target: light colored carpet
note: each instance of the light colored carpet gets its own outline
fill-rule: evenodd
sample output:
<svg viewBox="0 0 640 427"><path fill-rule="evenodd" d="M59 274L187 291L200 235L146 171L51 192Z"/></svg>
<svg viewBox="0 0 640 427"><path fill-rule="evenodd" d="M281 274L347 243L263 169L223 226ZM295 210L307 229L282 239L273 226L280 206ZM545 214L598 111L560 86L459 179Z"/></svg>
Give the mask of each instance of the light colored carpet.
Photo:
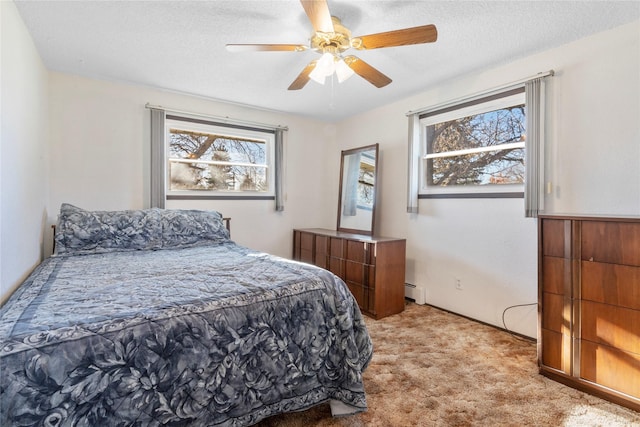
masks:
<svg viewBox="0 0 640 427"><path fill-rule="evenodd" d="M516 338L505 332L432 307L409 303L404 312L378 321L367 318L366 322L374 344L374 357L364 375L369 411L343 418L332 418L327 403L302 412L273 417L258 423L259 427L328 426L358 427L363 426L553 426L640 426L640 413L616 405L565 386L539 375L536 360L536 347L534 342Z"/></svg>

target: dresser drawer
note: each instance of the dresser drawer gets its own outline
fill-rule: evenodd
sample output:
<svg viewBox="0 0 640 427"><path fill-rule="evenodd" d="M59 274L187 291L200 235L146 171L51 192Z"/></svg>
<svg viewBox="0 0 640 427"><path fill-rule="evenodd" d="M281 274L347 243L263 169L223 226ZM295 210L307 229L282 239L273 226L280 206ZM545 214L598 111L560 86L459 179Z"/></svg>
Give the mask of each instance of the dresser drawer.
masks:
<svg viewBox="0 0 640 427"><path fill-rule="evenodd" d="M312 251L314 246L314 241L315 235L309 233L301 232L300 234L299 232L299 236L300 242L299 240L300 249L303 250L308 251Z"/></svg>
<svg viewBox="0 0 640 427"><path fill-rule="evenodd" d="M599 303L584 300L580 302L581 318L581 338L595 343L604 344L622 350L640 354L640 336L637 331L640 331L640 311Z"/></svg>
<svg viewBox="0 0 640 427"><path fill-rule="evenodd" d="M582 261L581 266L582 289L581 292L582 299L639 310L640 310L640 267L594 262Z"/></svg>
<svg viewBox="0 0 640 427"><path fill-rule="evenodd" d="M581 246L582 260L628 265L635 266L640 266L640 223L600 221L582 221L581 232Z"/></svg>
<svg viewBox="0 0 640 427"><path fill-rule="evenodd" d="M339 277L344 280L345 278L345 269L344 267L345 263L343 259L341 258L328 257L328 267L329 271L330 271Z"/></svg>
<svg viewBox="0 0 640 427"><path fill-rule="evenodd" d="M565 286L565 281L571 280L571 262L569 259L547 256L543 256L542 263L542 270L543 280L542 285L543 291L558 294L564 294Z"/></svg>
<svg viewBox="0 0 640 427"><path fill-rule="evenodd" d="M324 236L320 236L316 235L315 238L314 251L315 249L314 260L314 264L319 267L327 269L328 267L328 238Z"/></svg>
<svg viewBox="0 0 640 427"><path fill-rule="evenodd" d="M563 333L564 318L563 320L564 304L564 297L561 295L544 292L543 295L542 327L543 328L560 333Z"/></svg>
<svg viewBox="0 0 640 427"><path fill-rule="evenodd" d="M542 345L544 349L541 359L543 365L559 370L562 370L563 352L563 343L562 334L555 331L545 329L541 329L541 333Z"/></svg>
<svg viewBox="0 0 640 427"><path fill-rule="evenodd" d="M344 258L345 254L344 252L345 240L341 238L335 238L331 237L330 239L329 237L330 245L329 243L330 255L333 257L340 258Z"/></svg>
<svg viewBox="0 0 640 427"><path fill-rule="evenodd" d="M368 262L368 257L367 244L363 242L352 240L346 240L346 247L347 253L346 257L350 260L355 262L364 263Z"/></svg>
<svg viewBox="0 0 640 427"><path fill-rule="evenodd" d="M320 236L316 235L315 238L315 243L314 247L317 255L320 255L325 256L328 254L329 246L329 238L325 236Z"/></svg>
<svg viewBox="0 0 640 427"><path fill-rule="evenodd" d="M623 351L612 347L583 340L580 346L581 352L581 378L621 392L632 396L636 398L640 398L640 354Z"/></svg>
<svg viewBox="0 0 640 427"><path fill-rule="evenodd" d="M345 276L346 280L357 283L361 285L365 285L365 265L359 262L354 262L348 259L345 263Z"/></svg>
<svg viewBox="0 0 640 427"><path fill-rule="evenodd" d="M365 274L366 272L366 282L369 288L375 288L376 278L376 267L372 265L368 265L367 264Z"/></svg>
<svg viewBox="0 0 640 427"><path fill-rule="evenodd" d="M313 263L314 259L313 257L314 243L314 235L309 233L299 233L299 257L301 261L309 263Z"/></svg>
<svg viewBox="0 0 640 427"><path fill-rule="evenodd" d="M367 311L369 307L367 296L365 292L365 288L362 284L353 282L346 280L345 282L349 290L354 297L359 306L362 310Z"/></svg>
<svg viewBox="0 0 640 427"><path fill-rule="evenodd" d="M542 232L543 236L542 247L542 254L548 256L561 257L565 257L565 220L557 219L546 219L542 224ZM570 244L567 241L566 244Z"/></svg>

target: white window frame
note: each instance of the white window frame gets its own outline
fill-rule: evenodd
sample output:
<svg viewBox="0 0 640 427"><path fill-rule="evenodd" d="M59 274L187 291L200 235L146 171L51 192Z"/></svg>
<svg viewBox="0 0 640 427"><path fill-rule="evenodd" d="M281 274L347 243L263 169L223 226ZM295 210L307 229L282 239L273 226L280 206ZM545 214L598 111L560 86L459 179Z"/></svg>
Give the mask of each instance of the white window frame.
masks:
<svg viewBox="0 0 640 427"><path fill-rule="evenodd" d="M168 117L165 121L165 186L167 199L184 198L195 199L218 198L271 199L275 198L275 169L274 165L275 155L275 132L273 131L234 125L226 125L221 123L198 121L187 118L183 120ZM255 166L267 168L267 191L231 190L170 190L170 161L169 157L170 149L170 128L203 133L208 133L236 138L264 141L266 146L266 166ZM203 161L205 163L213 163L215 162Z"/></svg>
<svg viewBox="0 0 640 427"><path fill-rule="evenodd" d="M524 184L504 184L458 185L445 187L428 185L426 173L428 159L432 158L466 154L470 154L476 152L502 150L516 148L525 148L525 142L510 143L492 147L482 147L475 149L452 151L445 154L439 153L427 153L426 128L431 125L497 110L513 106L525 104L525 93L523 92L492 99L459 108L448 108L440 114L428 114L419 120L421 159L419 166L419 197L434 197L446 195L453 197L460 196L464 194L481 195L501 194L505 197L520 195L524 192Z"/></svg>

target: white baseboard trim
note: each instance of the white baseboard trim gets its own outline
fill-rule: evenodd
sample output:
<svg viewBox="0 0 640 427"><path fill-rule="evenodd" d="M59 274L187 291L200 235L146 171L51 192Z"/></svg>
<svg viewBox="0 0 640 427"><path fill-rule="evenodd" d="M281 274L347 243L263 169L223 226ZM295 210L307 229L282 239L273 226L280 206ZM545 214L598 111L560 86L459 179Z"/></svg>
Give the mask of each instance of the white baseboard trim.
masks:
<svg viewBox="0 0 640 427"><path fill-rule="evenodd" d="M409 283L405 283L405 297L414 300L416 304L422 305L426 304L426 289Z"/></svg>

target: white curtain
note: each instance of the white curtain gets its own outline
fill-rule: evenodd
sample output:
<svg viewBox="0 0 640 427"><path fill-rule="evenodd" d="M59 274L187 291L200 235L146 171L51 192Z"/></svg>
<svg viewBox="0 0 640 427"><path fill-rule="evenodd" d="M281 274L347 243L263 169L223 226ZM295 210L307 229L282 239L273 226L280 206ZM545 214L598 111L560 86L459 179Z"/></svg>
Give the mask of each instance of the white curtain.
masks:
<svg viewBox="0 0 640 427"><path fill-rule="evenodd" d="M544 209L544 148L545 126L544 120L545 114L545 77L530 80L525 82L526 110L526 125L525 160L526 173L525 182L525 217L537 218L539 212Z"/></svg>
<svg viewBox="0 0 640 427"><path fill-rule="evenodd" d="M358 190L358 185L361 157L361 153L357 153L347 156L349 163L346 167L346 178L343 191L344 191L343 216L355 216L357 212Z"/></svg>
<svg viewBox="0 0 640 427"><path fill-rule="evenodd" d="M418 211L419 174L420 150L420 139L419 116L417 113L408 115L408 172L407 195L407 213L417 213Z"/></svg>
<svg viewBox="0 0 640 427"><path fill-rule="evenodd" d="M150 170L151 174L150 185L150 208L165 208L166 193L165 176L165 149L164 145L165 141L165 111L160 109L151 108L151 161Z"/></svg>
<svg viewBox="0 0 640 427"><path fill-rule="evenodd" d="M283 169L284 163L283 159L284 155L283 142L284 130L278 127L275 132L275 157L274 161L275 171L275 207L276 211L284 211L283 179Z"/></svg>

